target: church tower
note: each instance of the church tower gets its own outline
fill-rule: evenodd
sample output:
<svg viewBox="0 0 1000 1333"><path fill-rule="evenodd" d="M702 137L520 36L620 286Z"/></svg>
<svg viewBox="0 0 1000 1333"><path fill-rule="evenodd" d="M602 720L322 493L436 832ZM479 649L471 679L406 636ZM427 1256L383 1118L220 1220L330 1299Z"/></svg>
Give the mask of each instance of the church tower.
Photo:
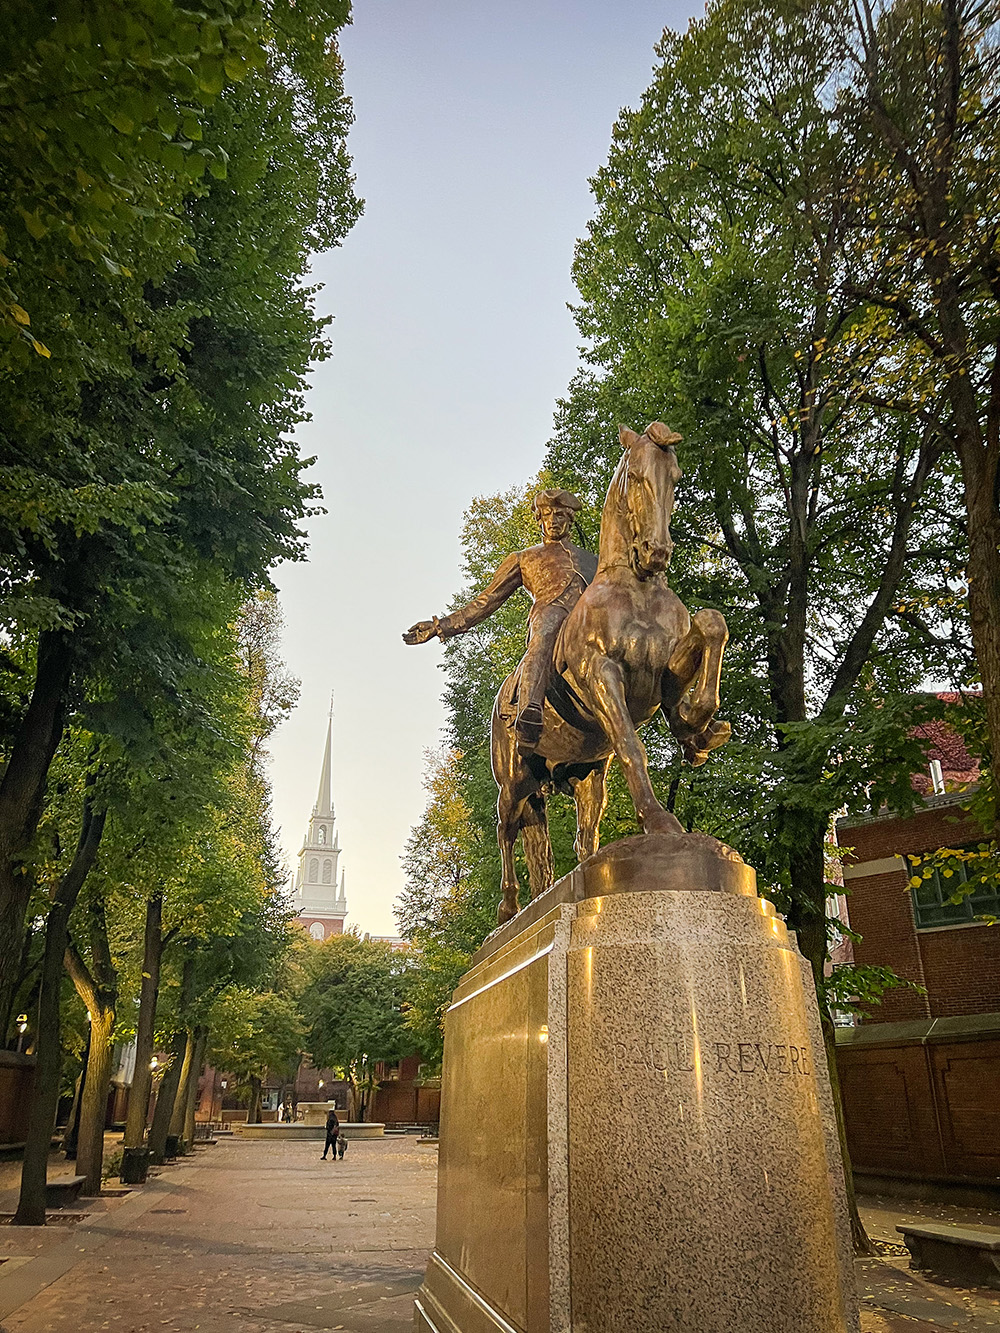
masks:
<svg viewBox="0 0 1000 1333"><path fill-rule="evenodd" d="M340 854L339 837L335 824L331 777L331 747L332 715L331 711L317 797L303 845L299 853L294 895L298 921L314 939L321 940L343 932L343 925L347 912L343 871L338 868Z"/></svg>

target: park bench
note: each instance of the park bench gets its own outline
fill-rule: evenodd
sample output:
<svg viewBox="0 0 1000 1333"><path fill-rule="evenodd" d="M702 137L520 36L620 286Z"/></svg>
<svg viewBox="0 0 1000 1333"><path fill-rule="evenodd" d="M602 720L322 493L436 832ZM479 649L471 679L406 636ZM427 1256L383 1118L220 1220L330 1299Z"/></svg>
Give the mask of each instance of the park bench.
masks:
<svg viewBox="0 0 1000 1333"><path fill-rule="evenodd" d="M80 1194L81 1189L86 1182L86 1177L81 1175L48 1180L45 1187L45 1205L47 1209L59 1209L76 1203Z"/></svg>
<svg viewBox="0 0 1000 1333"><path fill-rule="evenodd" d="M979 1228L921 1222L897 1225L911 1256L911 1267L929 1272L948 1281L965 1285L989 1287L1000 1290L1000 1229L983 1227Z"/></svg>

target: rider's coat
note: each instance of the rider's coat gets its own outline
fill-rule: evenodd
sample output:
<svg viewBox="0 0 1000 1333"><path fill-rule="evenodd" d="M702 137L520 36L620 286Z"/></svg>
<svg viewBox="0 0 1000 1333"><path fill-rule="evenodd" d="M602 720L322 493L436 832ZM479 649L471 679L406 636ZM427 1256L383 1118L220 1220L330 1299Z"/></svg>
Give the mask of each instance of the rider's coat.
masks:
<svg viewBox="0 0 1000 1333"><path fill-rule="evenodd" d="M439 620L439 637L447 638L464 632L487 618L521 586L532 595L533 603L529 618L529 637L539 632L543 609L553 606L561 607L567 615L584 589L593 580L597 567L596 556L564 540L536 545L506 558L488 586L466 606Z"/></svg>

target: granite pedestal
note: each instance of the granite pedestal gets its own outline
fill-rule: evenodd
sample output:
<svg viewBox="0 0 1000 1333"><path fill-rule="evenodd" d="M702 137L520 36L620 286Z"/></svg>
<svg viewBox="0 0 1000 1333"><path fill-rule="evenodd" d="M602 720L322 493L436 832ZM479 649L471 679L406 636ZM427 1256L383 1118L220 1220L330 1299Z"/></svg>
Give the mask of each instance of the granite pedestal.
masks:
<svg viewBox="0 0 1000 1333"><path fill-rule="evenodd" d="M436 1247L414 1310L419 1333L854 1333L858 1323L839 1151L811 973L770 904L756 897L754 873L729 849L702 834L631 838L603 849L490 937L456 990L446 1021Z"/></svg>

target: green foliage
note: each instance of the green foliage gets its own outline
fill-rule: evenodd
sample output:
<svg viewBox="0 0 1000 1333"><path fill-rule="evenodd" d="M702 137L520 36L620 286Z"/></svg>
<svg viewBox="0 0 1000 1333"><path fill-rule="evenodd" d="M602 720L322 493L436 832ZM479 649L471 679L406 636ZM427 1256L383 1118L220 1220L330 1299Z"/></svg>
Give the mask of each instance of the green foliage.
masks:
<svg viewBox="0 0 1000 1333"><path fill-rule="evenodd" d="M665 34L653 82L635 111L625 111L615 127L609 161L592 182L598 211L577 251L574 273L582 300L576 310L590 368L580 372L559 412L547 463L564 484L589 485L595 502L618 458L613 422L664 419L684 433L671 582L689 607L718 607L732 632L723 675L723 710L737 739L714 757L697 783L709 798L702 827L735 842L792 921L818 975L825 946L823 840L833 812L886 799L904 809L910 804L909 773L924 764L910 733L927 706L918 691L926 676L960 677L970 669L960 583L964 544L954 473L939 432L921 418L916 406L934 381L922 362L898 348L891 368L876 333L881 315L843 280L856 260L842 202L851 167L828 94L838 47L816 8L720 0L683 35ZM914 410L888 410L875 386L891 374Z"/></svg>
<svg viewBox="0 0 1000 1333"><path fill-rule="evenodd" d="M946 901L956 904L968 898L983 894L994 895L1000 892L1000 849L993 838L985 837L971 845L941 849L930 855L909 857L914 872L909 883L913 890L937 874L943 883L955 890ZM970 786L962 806L983 831L995 829L997 817L997 790L995 766L992 761L983 696L977 692L963 696L959 705L946 709L947 721L962 737L970 753L978 759L980 767L978 780ZM998 925L993 915L983 915L978 918Z"/></svg>
<svg viewBox="0 0 1000 1333"><path fill-rule="evenodd" d="M360 1111L363 1119L364 1099L374 1085L376 1062L392 1062L414 1052L415 1042L403 1022L402 1007L405 996L407 967L404 957L384 942L370 941L348 934L332 936L321 944L309 945L302 962L305 984L300 1000L305 1029L305 1044L316 1067L331 1067L349 1082L361 1102Z"/></svg>
<svg viewBox="0 0 1000 1333"><path fill-rule="evenodd" d="M103 0L42 6L31 0L12 14L0 67L0 450L0 633L0 757L11 780L0 783L0 1010L5 1007L33 866L48 859L55 811L37 831L50 752L66 720L97 739L104 798L113 806L106 860L117 884L139 906L154 882L168 881L166 929L205 942L236 936L269 896L274 920L280 875L258 755L269 733L295 700L292 683L261 671L278 633L271 602L260 594L240 645L257 694L249 715L243 705L231 630L242 601L266 586L277 561L303 556L302 521L316 497L290 435L301 421L307 370L328 351L307 273L310 253L338 243L359 214L344 140L351 119L335 37L350 15L345 0L215 0L195 11L169 0L139 0L127 10Z"/></svg>
<svg viewBox="0 0 1000 1333"><path fill-rule="evenodd" d="M263 1079L268 1070L293 1075L298 1063L303 1029L297 1006L291 998L270 991L258 992L244 988L234 988L224 992L212 1006L210 1018L211 1044L208 1059L214 1066L232 1072L239 1080Z"/></svg>
<svg viewBox="0 0 1000 1333"><path fill-rule="evenodd" d="M824 979L822 991L827 1007L832 1011L854 1014L864 1019L871 1020L884 995L893 990L903 988L926 994L925 988L914 982L900 977L888 967L847 964L834 968L831 974Z"/></svg>

